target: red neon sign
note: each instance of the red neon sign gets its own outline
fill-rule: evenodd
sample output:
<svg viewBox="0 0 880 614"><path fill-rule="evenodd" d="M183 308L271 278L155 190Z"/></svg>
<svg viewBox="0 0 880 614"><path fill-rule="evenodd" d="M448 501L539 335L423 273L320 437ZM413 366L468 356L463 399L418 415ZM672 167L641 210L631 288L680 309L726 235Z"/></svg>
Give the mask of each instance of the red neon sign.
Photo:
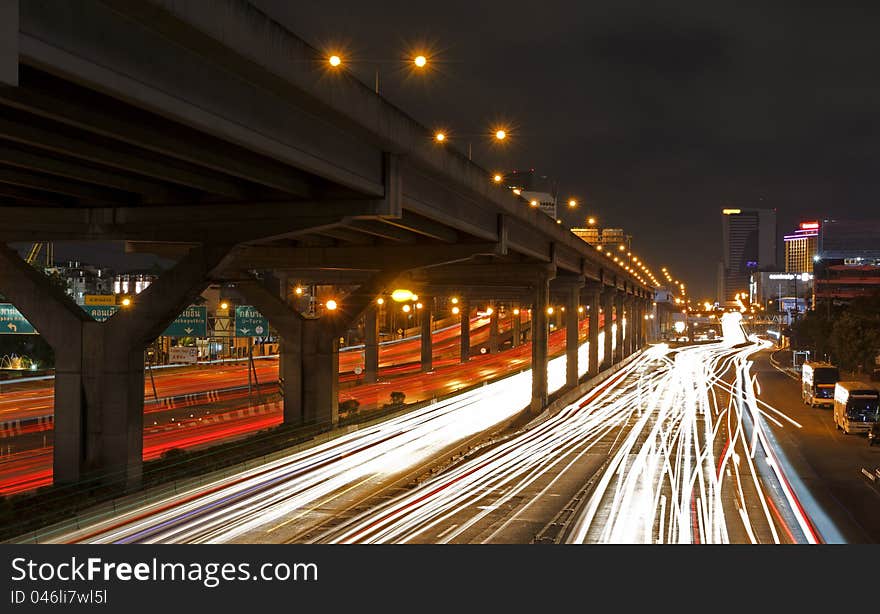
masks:
<svg viewBox="0 0 880 614"><path fill-rule="evenodd" d="M816 222L804 222L800 223L800 229L804 230L811 229L817 229L819 228L819 224L816 220Z"/></svg>

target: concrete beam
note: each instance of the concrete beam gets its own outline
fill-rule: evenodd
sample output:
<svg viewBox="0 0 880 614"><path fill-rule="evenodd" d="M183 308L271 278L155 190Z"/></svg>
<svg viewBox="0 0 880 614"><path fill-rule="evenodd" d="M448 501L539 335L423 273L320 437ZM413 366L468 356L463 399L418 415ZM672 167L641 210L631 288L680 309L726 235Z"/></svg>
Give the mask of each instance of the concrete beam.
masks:
<svg viewBox="0 0 880 614"><path fill-rule="evenodd" d="M382 196L382 151L350 133L350 126L337 115L329 118L327 105L316 105L302 94L316 84L300 89L282 75L258 64L253 52L267 44L287 59L288 70L300 64L294 58L303 54L283 49L284 39L270 33L279 27L243 3L216 3L207 11L204 4L186 2L167 5L112 0L108 2L83 2L58 5L26 2L21 15L21 53L24 63L52 67L54 73L73 82L84 84L137 107L347 187L367 195ZM250 38L256 15L264 24L256 38ZM181 14L193 10L192 19L205 22L197 28ZM298 66L314 76L314 63ZM232 14L245 7L242 21ZM162 66L174 66L175 71L161 70Z"/></svg>
<svg viewBox="0 0 880 614"><path fill-rule="evenodd" d="M18 86L19 55L18 44L19 16L19 0L0 0L0 83L11 86Z"/></svg>
<svg viewBox="0 0 880 614"><path fill-rule="evenodd" d="M0 136L7 140L78 159L201 191L230 198L245 199L254 197L245 184L231 180L217 173L202 170L187 163L170 163L155 157L145 157L127 148L102 144L64 133L39 124L25 116L6 117L0 115Z"/></svg>
<svg viewBox="0 0 880 614"><path fill-rule="evenodd" d="M381 270L391 268L401 272L402 267L417 268L469 259L478 254L493 254L498 246L493 243L445 245L430 244L422 245L394 245L344 246L321 248L282 247L268 246L245 246L238 255L233 265L242 268L292 269L297 268L324 268L366 270Z"/></svg>
<svg viewBox="0 0 880 614"><path fill-rule="evenodd" d="M227 246L206 245L194 248L172 268L162 273L157 280L133 299L133 306L119 311L105 323L111 335L117 335L121 338L129 339L132 344L143 347L158 337L167 326L203 292L210 282L214 271L222 266L231 249Z"/></svg>
<svg viewBox="0 0 880 614"><path fill-rule="evenodd" d="M0 103L99 136L112 139L165 156L304 198L311 197L313 191L307 176L295 169L272 160L208 137L203 133L177 124L173 124L108 98L97 108L94 99L83 100L80 91L56 80L38 77L32 72L26 72L20 89L0 88ZM60 99L51 93L52 88L57 89Z"/></svg>
<svg viewBox="0 0 880 614"><path fill-rule="evenodd" d="M18 168L26 169L50 176L60 177L121 191L140 196L144 202L186 202L192 198L192 192L182 188L175 188L168 184L130 175L124 175L108 170L76 162L0 144L0 163Z"/></svg>
<svg viewBox="0 0 880 614"><path fill-rule="evenodd" d="M199 243L205 240L233 243L274 240L337 226L346 222L352 217L373 215L382 201L333 201L324 203L258 203L179 205L154 205L78 208L43 207L35 206L3 207L4 214L8 216L0 228L0 241L8 242L40 240L120 240Z"/></svg>

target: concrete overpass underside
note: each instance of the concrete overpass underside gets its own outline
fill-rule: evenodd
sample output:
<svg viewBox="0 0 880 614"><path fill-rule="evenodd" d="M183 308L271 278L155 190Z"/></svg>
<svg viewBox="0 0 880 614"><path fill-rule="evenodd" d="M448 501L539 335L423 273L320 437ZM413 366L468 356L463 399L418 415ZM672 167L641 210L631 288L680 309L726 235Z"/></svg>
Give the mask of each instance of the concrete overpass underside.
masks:
<svg viewBox="0 0 880 614"><path fill-rule="evenodd" d="M591 372L595 371L600 309L620 320L625 309L637 322L650 304L652 291L636 273L626 270L491 180L490 174L457 152L436 146L428 130L345 72L328 73L321 53L246 3L235 0L70 1L3 0L3 44L0 51L0 242L125 241L129 250L159 254L177 261L136 302L104 323L97 323L10 248L0 248L0 290L56 349L55 481L72 483L93 475L135 486L141 478L144 348L212 282L232 282L267 318L283 339L281 375L285 422L335 424L337 417L336 365L339 333L363 317L367 323L367 376L375 375L375 298L398 283L407 283L430 297L455 292L465 301L501 301L533 309L532 354L536 373L532 407L537 411L546 404L547 309L553 296L568 306L565 327L576 332L578 305L590 305ZM341 309L314 319L300 313L266 280L284 274L342 288ZM611 356L611 318L605 317L606 362L618 360L645 343L642 325ZM568 348L570 386L577 381L576 333ZM421 353L430 368L430 346ZM468 359L463 333L462 360Z"/></svg>

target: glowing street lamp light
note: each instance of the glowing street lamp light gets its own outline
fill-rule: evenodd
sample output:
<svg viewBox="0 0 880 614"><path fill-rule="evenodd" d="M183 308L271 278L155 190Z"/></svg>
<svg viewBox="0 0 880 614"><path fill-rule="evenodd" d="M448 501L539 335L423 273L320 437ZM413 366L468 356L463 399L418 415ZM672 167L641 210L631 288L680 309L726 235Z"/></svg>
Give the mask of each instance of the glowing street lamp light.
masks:
<svg viewBox="0 0 880 614"><path fill-rule="evenodd" d="M334 54L329 57L328 62L331 66L335 68L339 67L342 63L340 56Z"/></svg>
<svg viewBox="0 0 880 614"><path fill-rule="evenodd" d="M409 304L404 304L402 308L402 311L405 313L409 313L411 310L411 308Z"/></svg>
<svg viewBox="0 0 880 614"><path fill-rule="evenodd" d="M530 202L530 206L534 207L538 207L539 203L537 199L532 199Z"/></svg>
<svg viewBox="0 0 880 614"><path fill-rule="evenodd" d="M325 306L327 310L333 311L337 309L338 305L336 301L332 299L326 301Z"/></svg>
<svg viewBox="0 0 880 614"><path fill-rule="evenodd" d="M131 299L128 297L126 297L122 299L121 304L125 307L127 307L131 305L132 303Z"/></svg>
<svg viewBox="0 0 880 614"><path fill-rule="evenodd" d="M434 136L435 141L440 142L442 142L446 140L446 136L444 132L436 132Z"/></svg>
<svg viewBox="0 0 880 614"><path fill-rule="evenodd" d="M493 178L493 181L496 183L501 183L503 179L503 175L499 174L496 173Z"/></svg>
<svg viewBox="0 0 880 614"><path fill-rule="evenodd" d="M495 138L500 141L506 139L507 135L507 133L505 129L497 129L495 132Z"/></svg>
<svg viewBox="0 0 880 614"><path fill-rule="evenodd" d="M383 305L385 301L384 302L384 298L380 297L377 300L377 304L379 305Z"/></svg>
<svg viewBox="0 0 880 614"><path fill-rule="evenodd" d="M424 68L427 64L427 58L423 55L417 55L413 60L414 63L416 67L420 68Z"/></svg>
<svg viewBox="0 0 880 614"><path fill-rule="evenodd" d="M570 198L568 202L568 206L571 208L573 208L577 207L577 200L573 198Z"/></svg>
<svg viewBox="0 0 880 614"><path fill-rule="evenodd" d="M408 301L413 300L414 295L410 290L406 289L396 289L391 293L391 298L396 302L404 302Z"/></svg>
<svg viewBox="0 0 880 614"><path fill-rule="evenodd" d="M452 311L452 314L457 315L461 312L460 311L459 307L455 306L454 306L451 311Z"/></svg>
<svg viewBox="0 0 880 614"><path fill-rule="evenodd" d="M223 310L225 310L229 308L229 304L225 301L220 304L220 308Z"/></svg>

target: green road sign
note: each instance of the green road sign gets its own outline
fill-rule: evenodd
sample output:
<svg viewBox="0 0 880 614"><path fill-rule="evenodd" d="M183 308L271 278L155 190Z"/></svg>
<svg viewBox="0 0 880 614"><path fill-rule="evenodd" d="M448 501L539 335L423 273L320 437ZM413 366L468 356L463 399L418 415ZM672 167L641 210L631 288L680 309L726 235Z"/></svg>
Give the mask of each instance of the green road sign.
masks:
<svg viewBox="0 0 880 614"><path fill-rule="evenodd" d="M162 334L163 336L174 337L207 337L207 308L204 306L189 306Z"/></svg>
<svg viewBox="0 0 880 614"><path fill-rule="evenodd" d="M8 303L0 303L0 334L37 334L35 329L13 305Z"/></svg>
<svg viewBox="0 0 880 614"><path fill-rule="evenodd" d="M114 315L119 309L119 307L112 305L83 305L82 307L89 316L97 322L104 322Z"/></svg>
<svg viewBox="0 0 880 614"><path fill-rule="evenodd" d="M260 337L267 336L269 328L268 320L258 311L254 307L245 305L240 305L235 307L235 337Z"/></svg>

